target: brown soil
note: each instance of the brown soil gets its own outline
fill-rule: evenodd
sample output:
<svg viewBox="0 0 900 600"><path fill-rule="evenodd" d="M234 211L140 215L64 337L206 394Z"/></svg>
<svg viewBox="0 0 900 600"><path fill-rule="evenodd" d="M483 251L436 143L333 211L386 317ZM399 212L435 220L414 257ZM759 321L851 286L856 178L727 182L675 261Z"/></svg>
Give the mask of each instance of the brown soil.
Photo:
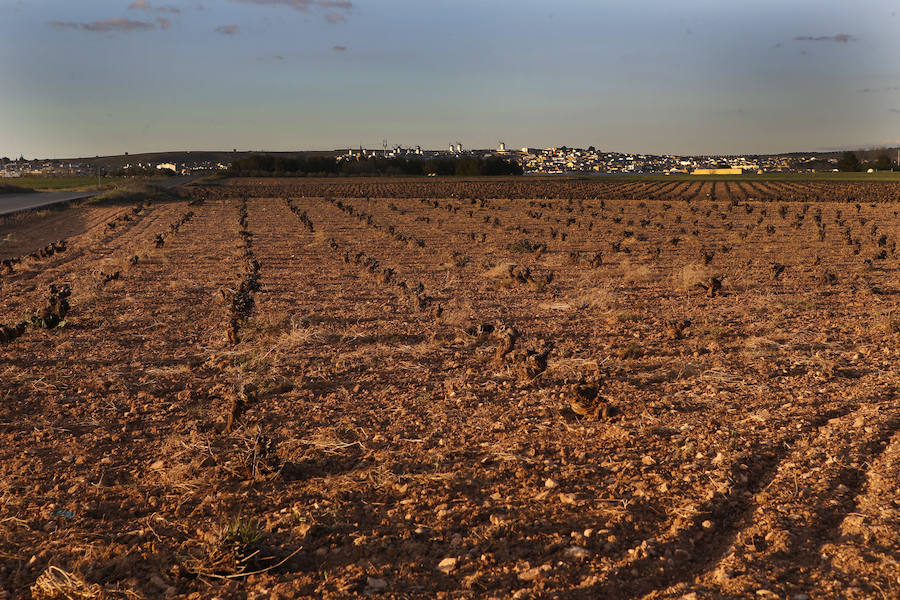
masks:
<svg viewBox="0 0 900 600"><path fill-rule="evenodd" d="M900 327L895 184L663 183L552 181L280 181L271 179L192 189L190 198L148 205L82 206L0 224L0 257L22 259L0 273L0 325L14 325L46 304L50 284L71 285L70 308L60 328L33 328L0 347L0 598L564 598L900 598L900 406L896 365ZM62 238L68 249L46 258L28 254Z"/></svg>

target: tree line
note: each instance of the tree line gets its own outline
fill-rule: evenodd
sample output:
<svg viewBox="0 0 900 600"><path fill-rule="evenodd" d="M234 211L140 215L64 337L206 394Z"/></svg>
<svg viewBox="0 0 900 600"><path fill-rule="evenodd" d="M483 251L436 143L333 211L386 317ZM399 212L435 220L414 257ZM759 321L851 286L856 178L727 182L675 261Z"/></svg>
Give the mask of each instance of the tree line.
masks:
<svg viewBox="0 0 900 600"><path fill-rule="evenodd" d="M252 156L234 161L230 166L228 172L234 176L418 176L429 175L452 176L486 176L523 175L523 169L516 161L495 157L482 158L476 157L444 157L425 160L400 158L372 157L360 160L339 160L333 157L311 156L303 156L292 158L269 155L252 155Z"/></svg>
<svg viewBox="0 0 900 600"><path fill-rule="evenodd" d="M894 164L886 151L880 152L877 157L873 160L862 162L854 151L844 151L837 164L837 168L841 171L846 172L865 172L871 169L878 171L889 171L894 168Z"/></svg>

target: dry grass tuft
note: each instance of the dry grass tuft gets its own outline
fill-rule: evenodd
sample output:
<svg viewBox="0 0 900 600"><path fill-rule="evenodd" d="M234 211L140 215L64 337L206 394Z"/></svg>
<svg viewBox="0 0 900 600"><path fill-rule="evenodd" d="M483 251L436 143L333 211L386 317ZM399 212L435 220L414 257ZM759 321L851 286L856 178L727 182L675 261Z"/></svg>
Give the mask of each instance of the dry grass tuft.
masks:
<svg viewBox="0 0 900 600"><path fill-rule="evenodd" d="M748 355L753 356L767 356L777 354L783 348L782 344L769 338L758 336L750 336L745 339L743 343L744 352Z"/></svg>
<svg viewBox="0 0 900 600"><path fill-rule="evenodd" d="M181 200L177 192L149 183L134 182L119 186L114 189L105 192L85 202L85 204L128 203L147 201L163 202Z"/></svg>
<svg viewBox="0 0 900 600"><path fill-rule="evenodd" d="M101 599L106 597L102 587L96 584L90 584L76 576L56 566L49 566L37 579L34 585L30 589L33 600L86 600Z"/></svg>
<svg viewBox="0 0 900 600"><path fill-rule="evenodd" d="M629 283L648 282L653 280L657 277L654 271L649 265L633 265L630 261L626 259L621 264L623 275L623 280Z"/></svg>
<svg viewBox="0 0 900 600"><path fill-rule="evenodd" d="M616 306L616 299L612 288L606 285L596 286L598 287L582 288L583 292L579 294L575 303L576 305L603 310L610 310Z"/></svg>
<svg viewBox="0 0 900 600"><path fill-rule="evenodd" d="M515 268L519 264L512 262L501 262L484 273L485 277L493 279L506 279L509 275L510 268Z"/></svg>
<svg viewBox="0 0 900 600"><path fill-rule="evenodd" d="M463 301L453 300L441 315L440 319L444 324L457 327L464 327L476 319L476 313L472 306L471 302Z"/></svg>
<svg viewBox="0 0 900 600"><path fill-rule="evenodd" d="M676 287L682 290L688 290L702 284L706 280L714 275L713 270L699 263L692 263L687 265L680 270L673 274L673 282Z"/></svg>
<svg viewBox="0 0 900 600"><path fill-rule="evenodd" d="M880 324L879 328L885 333L889 335L895 335L900 333L900 314L893 311L880 317Z"/></svg>

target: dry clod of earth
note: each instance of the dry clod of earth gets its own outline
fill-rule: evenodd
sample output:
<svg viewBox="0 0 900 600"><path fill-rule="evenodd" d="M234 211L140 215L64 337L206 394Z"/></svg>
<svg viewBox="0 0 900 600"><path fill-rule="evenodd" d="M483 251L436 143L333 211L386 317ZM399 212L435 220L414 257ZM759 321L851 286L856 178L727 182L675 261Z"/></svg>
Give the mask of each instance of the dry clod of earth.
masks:
<svg viewBox="0 0 900 600"><path fill-rule="evenodd" d="M785 269L785 265L778 262L771 263L772 275L773 279L777 280L781 276Z"/></svg>
<svg viewBox="0 0 900 600"><path fill-rule="evenodd" d="M495 361L499 363L503 361L506 356L514 349L517 340L519 336L519 332L515 327L504 324L500 324L496 329L494 335L497 340L497 344L495 354Z"/></svg>
<svg viewBox="0 0 900 600"><path fill-rule="evenodd" d="M675 320L671 320L666 322L664 331L667 338L674 340L683 339L685 330L691 326L692 322L688 319L677 319Z"/></svg>
<svg viewBox="0 0 900 600"><path fill-rule="evenodd" d="M715 276L711 276L697 283L696 286L706 291L706 296L711 298L716 296L722 288L722 278Z"/></svg>
<svg viewBox="0 0 900 600"><path fill-rule="evenodd" d="M827 270L821 272L818 278L819 283L824 286L833 286L838 283L838 279L836 275L832 272Z"/></svg>
<svg viewBox="0 0 900 600"><path fill-rule="evenodd" d="M578 416L594 420L606 419L616 415L615 409L608 399L600 394L600 390L602 383L598 375L588 379L583 376L580 382L567 386L564 392L569 408Z"/></svg>
<svg viewBox="0 0 900 600"><path fill-rule="evenodd" d="M243 413L255 398L256 387L252 384L242 383L236 391L231 396L230 406L225 427L225 432L232 432L237 426Z"/></svg>
<svg viewBox="0 0 900 600"><path fill-rule="evenodd" d="M495 325L488 323L479 323L479 324L470 326L466 330L466 332L469 336L479 338L485 338L493 334L495 330Z"/></svg>
<svg viewBox="0 0 900 600"><path fill-rule="evenodd" d="M24 334L28 325L28 321L23 320L15 325L11 326L0 324L0 344L5 344L13 341Z"/></svg>
<svg viewBox="0 0 900 600"><path fill-rule="evenodd" d="M523 366L526 379L531 380L536 378L546 370L548 363L548 358L551 352L554 348L553 342L545 343L542 342L542 349L538 350L528 349L524 355Z"/></svg>

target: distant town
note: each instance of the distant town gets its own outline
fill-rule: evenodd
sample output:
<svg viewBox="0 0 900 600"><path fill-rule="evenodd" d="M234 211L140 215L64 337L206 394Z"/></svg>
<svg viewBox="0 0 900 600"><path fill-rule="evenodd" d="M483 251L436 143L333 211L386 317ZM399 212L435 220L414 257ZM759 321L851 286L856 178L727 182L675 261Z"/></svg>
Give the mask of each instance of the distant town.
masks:
<svg viewBox="0 0 900 600"><path fill-rule="evenodd" d="M52 159L0 158L0 178L36 177L70 177L148 175L204 175L227 171L233 161L257 154L273 154L281 156L313 155L332 158L340 162L380 159L427 160L445 158L473 157L482 159L497 157L518 163L526 175L629 174L672 175L676 174L721 175L828 172L843 170L841 161L848 153L834 152L763 155L714 155L690 156L639 154L602 151L592 146L587 148L558 147L509 149L502 142L494 149L465 149L461 143L450 144L446 150L424 150L420 147L385 146L376 149L356 148L309 152L232 151L228 152L177 152L74 159ZM896 167L894 156L900 163L900 153L897 149L859 150L859 170L890 170Z"/></svg>

